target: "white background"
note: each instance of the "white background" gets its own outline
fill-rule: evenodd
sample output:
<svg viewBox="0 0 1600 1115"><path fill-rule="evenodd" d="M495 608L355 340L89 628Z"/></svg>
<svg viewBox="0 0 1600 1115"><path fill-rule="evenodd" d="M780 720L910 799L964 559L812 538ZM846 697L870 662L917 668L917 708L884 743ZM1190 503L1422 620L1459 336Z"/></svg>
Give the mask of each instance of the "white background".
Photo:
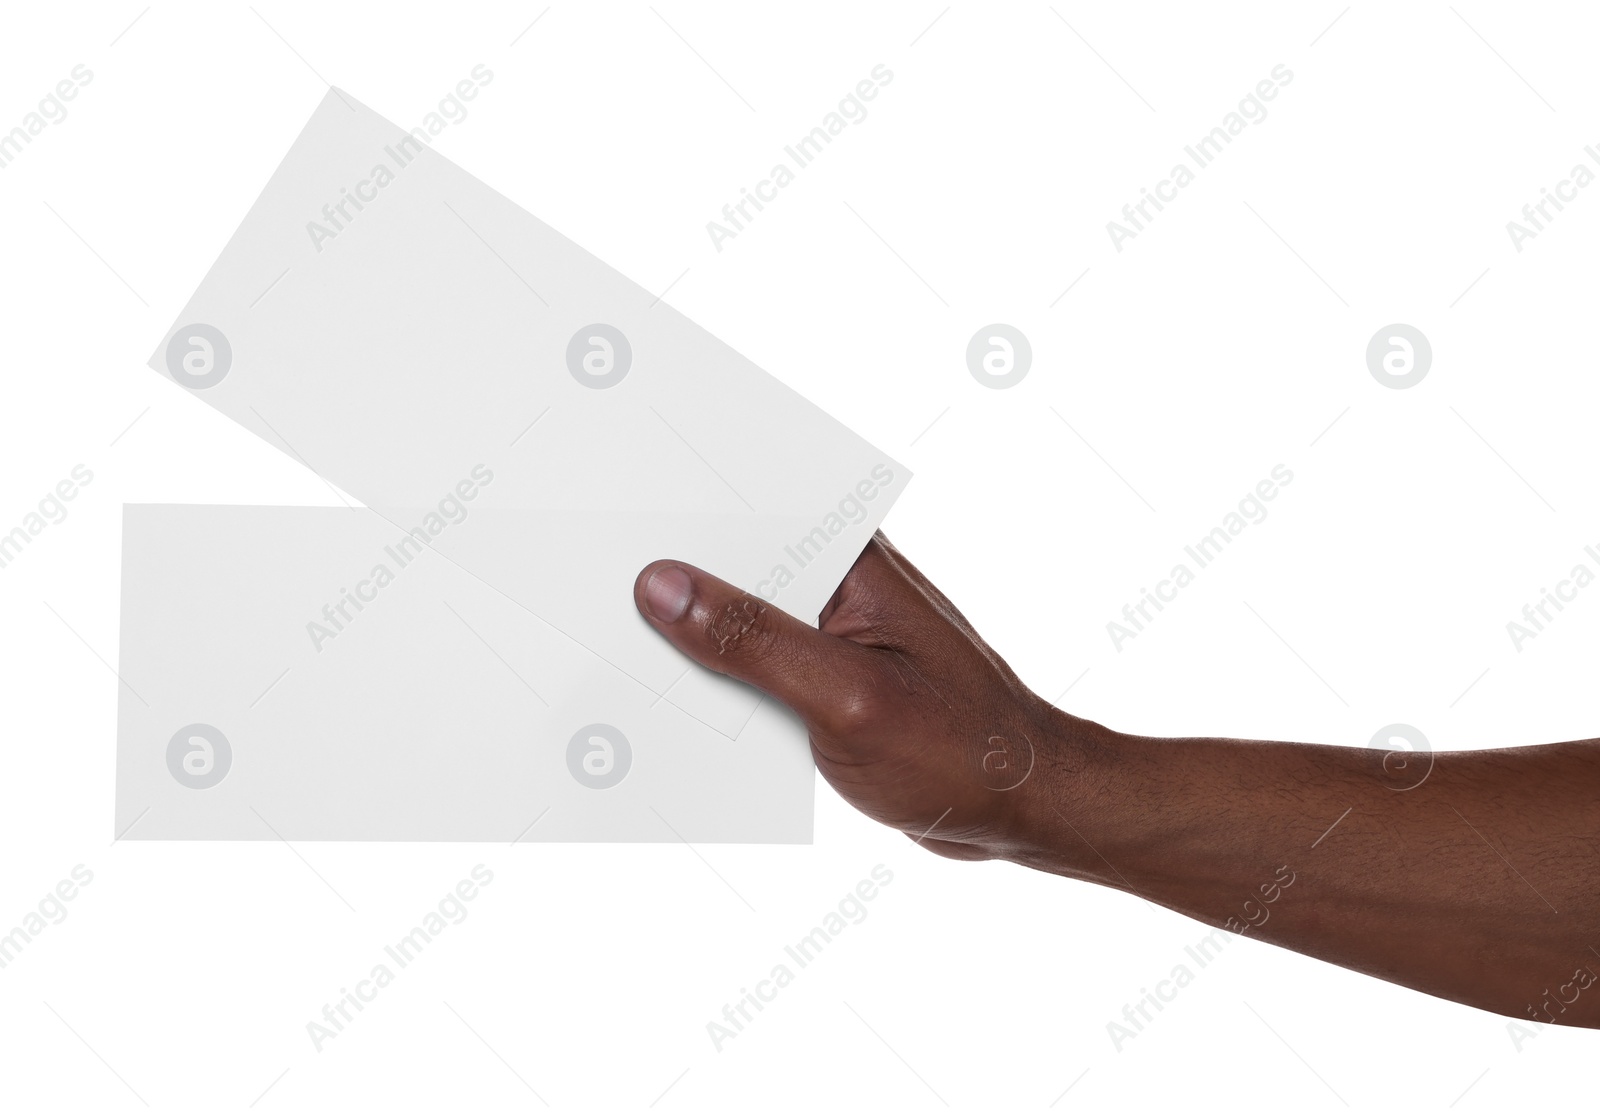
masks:
<svg viewBox="0 0 1600 1115"><path fill-rule="evenodd" d="M9 129L80 62L94 80L0 175L5 404L0 410L0 532L11 529L79 462L95 479L0 577L7 759L0 794L0 924L9 929L80 862L95 879L0 977L1 1092L15 1110L305 1111L540 1108L699 1110L1141 1110L1176 1106L1500 1110L1583 1099L1592 1083L1593 1037L1551 1027L1517 1049L1502 1020L1240 939L1120 1052L1105 1026L1184 958L1204 927L1129 897L1006 866L947 863L854 814L822 787L815 847L112 844L120 504L126 502L334 503L322 480L142 366L332 80L396 122L414 124L480 62L495 78L435 148L668 300L917 471L886 528L1033 686L1071 711L1128 731L1366 743L1382 724L1413 723L1441 750L1592 736L1600 588L1590 589L1519 653L1505 625L1600 542L1592 501L1597 186L1516 252L1505 226L1600 141L1592 88L1595 19L1575 6L1405 5L952 5L552 5L154 4L127 3L9 6L0 26L0 129ZM1295 478L1247 532L1137 639L1115 650L1104 626L1281 462ZM495 879L451 928L319 1054L305 1028L479 862ZM880 62L895 76L855 124L720 253L704 228ZM741 1036L716 1052L705 1028L880 862L895 881ZM1243 135L1119 254L1105 227L1280 63L1295 77ZM964 368L967 339L991 321L1015 324L1032 340L1034 369L1012 390L986 390ZM1435 364L1416 388L1388 390L1367 373L1368 338L1395 321L1427 333Z"/></svg>

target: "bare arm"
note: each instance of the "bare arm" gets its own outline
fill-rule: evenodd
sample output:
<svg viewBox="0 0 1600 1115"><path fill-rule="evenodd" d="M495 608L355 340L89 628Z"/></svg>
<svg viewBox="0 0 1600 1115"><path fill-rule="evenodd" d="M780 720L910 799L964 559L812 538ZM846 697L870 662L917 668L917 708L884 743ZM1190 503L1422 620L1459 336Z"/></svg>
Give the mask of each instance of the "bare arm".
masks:
<svg viewBox="0 0 1600 1115"><path fill-rule="evenodd" d="M1374 749L1216 739L1157 739L1125 735L1055 709L1029 691L943 595L880 535L868 547L820 618L817 630L701 571L673 562L655 562L639 576L635 598L647 620L684 652L714 670L745 680L791 706L806 721L820 771L845 798L865 813L951 858L1004 860L1127 891L1202 921L1438 996L1524 1019L1600 1028L1600 967L1600 740L1488 751L1388 756Z"/></svg>

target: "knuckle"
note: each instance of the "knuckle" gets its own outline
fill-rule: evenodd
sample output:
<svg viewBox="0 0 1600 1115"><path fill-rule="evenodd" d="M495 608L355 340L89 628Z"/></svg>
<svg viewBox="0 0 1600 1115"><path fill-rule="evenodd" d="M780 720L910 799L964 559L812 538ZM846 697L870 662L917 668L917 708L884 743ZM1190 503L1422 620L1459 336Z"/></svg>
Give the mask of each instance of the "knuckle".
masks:
<svg viewBox="0 0 1600 1115"><path fill-rule="evenodd" d="M830 692L821 696L818 727L829 736L839 738L869 733L880 724L889 710L885 690L873 672L863 668L847 671L833 681Z"/></svg>
<svg viewBox="0 0 1600 1115"><path fill-rule="evenodd" d="M745 593L733 600L712 611L705 624L705 633L711 645L719 656L736 655L748 657L766 638L772 626L770 608Z"/></svg>
<svg viewBox="0 0 1600 1115"><path fill-rule="evenodd" d="M791 637L784 625L787 616L758 599L742 592L706 612L702 625L709 650L726 664L722 669L773 692L802 712L814 730L834 739L865 735L896 715L896 708L905 703L883 668L868 648L839 649L819 658L819 649L802 638Z"/></svg>

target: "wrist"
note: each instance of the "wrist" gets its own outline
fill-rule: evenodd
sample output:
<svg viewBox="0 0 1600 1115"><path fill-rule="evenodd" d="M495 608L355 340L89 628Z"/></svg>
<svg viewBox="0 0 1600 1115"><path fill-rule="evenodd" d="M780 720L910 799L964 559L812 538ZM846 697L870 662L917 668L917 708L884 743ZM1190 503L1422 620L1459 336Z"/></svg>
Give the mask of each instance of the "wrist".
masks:
<svg viewBox="0 0 1600 1115"><path fill-rule="evenodd" d="M1134 745L1134 738L1046 705L1039 714L1040 739L1036 742L1031 776L1018 788L1004 827L1006 835L1001 857L1031 868L1124 889L1129 886L1112 865L1121 846L1117 833L1124 827L1126 814L1117 777Z"/></svg>

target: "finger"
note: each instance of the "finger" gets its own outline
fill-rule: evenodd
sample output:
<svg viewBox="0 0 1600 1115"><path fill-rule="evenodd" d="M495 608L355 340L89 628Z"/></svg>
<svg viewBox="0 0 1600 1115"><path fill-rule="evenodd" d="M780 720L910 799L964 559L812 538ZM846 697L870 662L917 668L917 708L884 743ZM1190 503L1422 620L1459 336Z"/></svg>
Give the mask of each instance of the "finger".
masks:
<svg viewBox="0 0 1600 1115"><path fill-rule="evenodd" d="M866 546L819 617L818 625L826 632L865 645L902 649L920 642L929 621L940 618L929 607L927 597L906 572L880 532Z"/></svg>
<svg viewBox="0 0 1600 1115"><path fill-rule="evenodd" d="M830 732L847 726L849 719L872 700L884 668L872 649L829 635L699 569L676 561L659 561L646 566L635 581L635 604L645 619L677 648L708 669L749 683L788 705L809 723Z"/></svg>
<svg viewBox="0 0 1600 1115"><path fill-rule="evenodd" d="M900 579L875 537L869 541L819 615L818 627L831 634L871 645L886 645L888 634L882 630L882 616L872 614L894 610L884 607L885 597L894 596Z"/></svg>
<svg viewBox="0 0 1600 1115"><path fill-rule="evenodd" d="M860 554L818 619L818 625L830 635L915 656L935 654L950 641L950 622L966 625L954 608L879 532Z"/></svg>
<svg viewBox="0 0 1600 1115"><path fill-rule="evenodd" d="M881 545L884 558L898 575L898 579L917 595L928 602L938 614L969 632L974 632L971 624L942 591L879 530L874 537L874 545Z"/></svg>

